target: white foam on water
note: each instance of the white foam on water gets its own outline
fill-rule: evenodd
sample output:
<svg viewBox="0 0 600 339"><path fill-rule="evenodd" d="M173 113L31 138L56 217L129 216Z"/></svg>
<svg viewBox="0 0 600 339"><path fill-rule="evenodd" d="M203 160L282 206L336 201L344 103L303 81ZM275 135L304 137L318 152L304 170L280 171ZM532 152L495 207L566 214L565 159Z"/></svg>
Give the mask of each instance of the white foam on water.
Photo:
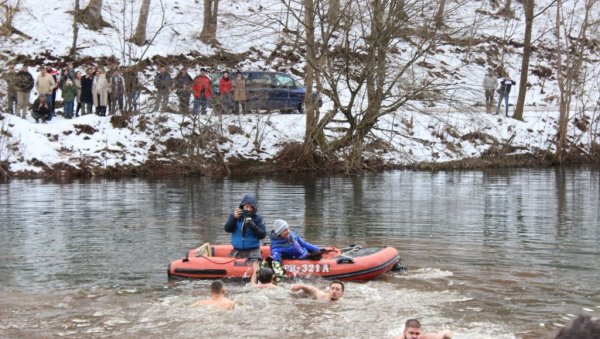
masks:
<svg viewBox="0 0 600 339"><path fill-rule="evenodd" d="M71 319L72 322L79 323L85 323L89 321L85 319L80 319L74 318L76 319Z"/></svg>
<svg viewBox="0 0 600 339"><path fill-rule="evenodd" d="M125 324L129 324L131 322L127 320L122 318L113 318L103 322L108 326L112 326Z"/></svg>
<svg viewBox="0 0 600 339"><path fill-rule="evenodd" d="M582 308L582 310L589 312L594 312L594 310L589 308Z"/></svg>
<svg viewBox="0 0 600 339"><path fill-rule="evenodd" d="M402 279L413 279L426 280L446 278L454 275L452 271L442 270L434 268L422 268L414 271L408 271L401 274L396 274L395 277Z"/></svg>
<svg viewBox="0 0 600 339"><path fill-rule="evenodd" d="M101 327L91 327L93 328L86 329L84 332L84 333L89 334L98 333L102 333L106 331Z"/></svg>

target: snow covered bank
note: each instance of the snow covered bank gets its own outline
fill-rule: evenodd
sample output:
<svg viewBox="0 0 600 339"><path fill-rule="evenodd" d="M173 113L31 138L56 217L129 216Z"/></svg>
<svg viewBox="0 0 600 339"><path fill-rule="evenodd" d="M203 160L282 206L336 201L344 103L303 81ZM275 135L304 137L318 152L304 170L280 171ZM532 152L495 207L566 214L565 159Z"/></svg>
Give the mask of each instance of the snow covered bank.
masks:
<svg viewBox="0 0 600 339"><path fill-rule="evenodd" d="M260 114L189 117L173 113L158 113L133 116L124 128L114 127L110 118L89 115L69 120L57 117L47 123L36 124L30 117L23 119L3 113L1 117L0 158L12 173L41 174L49 170L93 168L108 169L123 167L133 168L143 166L149 161L173 165L193 159L221 159L226 163L232 159L247 159L262 162L272 160L286 142L303 142L305 116L298 114ZM413 112L401 112L388 116L378 124L377 129L369 139L365 157L379 159L389 166L408 165L424 162L445 162L483 156L498 149L510 150L507 154L533 154L553 150L558 112L526 112L525 122L483 113L442 113L428 114ZM570 126L569 137L584 149L591 149L592 135L597 134L599 126L589 126L584 123L591 120L589 111L586 119L581 112ZM194 145L189 140L194 130L196 135L211 135ZM342 130L329 129L327 133L331 137ZM343 159L346 154L338 154Z"/></svg>

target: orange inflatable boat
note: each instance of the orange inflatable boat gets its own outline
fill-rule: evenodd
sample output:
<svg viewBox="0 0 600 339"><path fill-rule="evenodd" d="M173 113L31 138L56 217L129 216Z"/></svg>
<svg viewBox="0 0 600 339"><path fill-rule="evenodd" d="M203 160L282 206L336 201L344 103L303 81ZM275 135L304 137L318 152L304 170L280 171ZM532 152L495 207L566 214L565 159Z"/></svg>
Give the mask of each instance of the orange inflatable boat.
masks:
<svg viewBox="0 0 600 339"><path fill-rule="evenodd" d="M354 280L369 280L377 277L391 270L404 269L400 264L400 258L395 248L386 246L363 248L359 246L351 246L346 248L325 247L326 251L320 260L312 260L308 259L300 260L283 260L282 265L286 272L286 277L304 277L319 276L326 279L336 279L349 281ZM168 271L169 278L206 279L237 278L250 278L253 272L253 263L259 258L234 258L229 256L233 249L231 245L211 245L206 244L198 248L190 250L184 259L175 260L169 264ZM260 250L262 259L270 255L270 247L263 245Z"/></svg>

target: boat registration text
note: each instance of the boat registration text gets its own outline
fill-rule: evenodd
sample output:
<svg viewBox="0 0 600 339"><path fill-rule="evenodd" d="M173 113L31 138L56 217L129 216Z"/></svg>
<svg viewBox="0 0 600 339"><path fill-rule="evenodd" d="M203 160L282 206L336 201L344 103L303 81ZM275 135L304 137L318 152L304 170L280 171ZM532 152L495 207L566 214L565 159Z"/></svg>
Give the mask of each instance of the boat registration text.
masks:
<svg viewBox="0 0 600 339"><path fill-rule="evenodd" d="M286 271L295 274L319 273L326 273L330 272L329 264L308 264L296 265L290 264L286 264L282 266Z"/></svg>

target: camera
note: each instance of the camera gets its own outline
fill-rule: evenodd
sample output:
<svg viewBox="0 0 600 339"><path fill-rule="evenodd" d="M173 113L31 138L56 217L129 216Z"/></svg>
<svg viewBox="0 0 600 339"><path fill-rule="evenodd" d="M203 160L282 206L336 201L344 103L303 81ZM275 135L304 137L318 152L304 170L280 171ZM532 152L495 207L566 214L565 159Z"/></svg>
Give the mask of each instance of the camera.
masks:
<svg viewBox="0 0 600 339"><path fill-rule="evenodd" d="M245 219L246 218L250 217L250 212L244 209L242 209L242 215Z"/></svg>

